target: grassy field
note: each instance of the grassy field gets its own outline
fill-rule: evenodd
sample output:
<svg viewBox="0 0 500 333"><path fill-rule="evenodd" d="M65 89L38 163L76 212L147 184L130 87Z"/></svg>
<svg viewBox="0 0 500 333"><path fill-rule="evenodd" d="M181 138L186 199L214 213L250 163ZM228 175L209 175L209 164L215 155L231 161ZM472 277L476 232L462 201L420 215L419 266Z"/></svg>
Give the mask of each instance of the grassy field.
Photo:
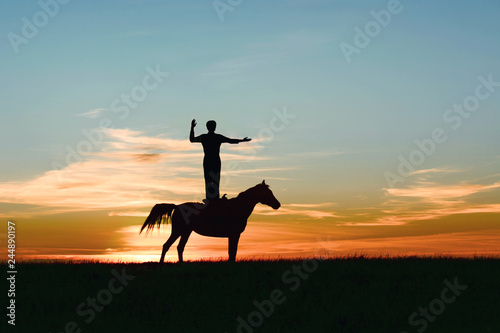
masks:
<svg viewBox="0 0 500 333"><path fill-rule="evenodd" d="M430 258L369 258L357 257L322 261L316 260L241 261L236 263L218 262L189 262L182 264L39 263L26 263L17 265L16 294L16 326L7 325L8 316L3 315L1 332L261 332L500 332L500 260L483 258L472 259ZM9 290L4 278L4 291Z"/></svg>

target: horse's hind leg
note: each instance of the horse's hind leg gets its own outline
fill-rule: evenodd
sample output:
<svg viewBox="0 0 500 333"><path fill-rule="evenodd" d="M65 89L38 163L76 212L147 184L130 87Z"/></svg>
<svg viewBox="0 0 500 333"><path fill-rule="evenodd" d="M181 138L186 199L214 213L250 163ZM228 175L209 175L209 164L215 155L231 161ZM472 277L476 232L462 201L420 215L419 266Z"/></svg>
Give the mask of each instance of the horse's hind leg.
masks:
<svg viewBox="0 0 500 333"><path fill-rule="evenodd" d="M170 247L177 239L180 235L181 234L176 233L172 233L169 238L165 243L163 246L162 251L161 257L160 259L160 263L163 263L164 261L165 256Z"/></svg>
<svg viewBox="0 0 500 333"><path fill-rule="evenodd" d="M228 246L229 261L234 262L236 257L238 242L239 242L240 234L235 235L229 236L228 242L229 248Z"/></svg>
<svg viewBox="0 0 500 333"><path fill-rule="evenodd" d="M183 262L183 252L186 244L189 238L192 231L190 230L181 235L181 238L177 247L179 262Z"/></svg>

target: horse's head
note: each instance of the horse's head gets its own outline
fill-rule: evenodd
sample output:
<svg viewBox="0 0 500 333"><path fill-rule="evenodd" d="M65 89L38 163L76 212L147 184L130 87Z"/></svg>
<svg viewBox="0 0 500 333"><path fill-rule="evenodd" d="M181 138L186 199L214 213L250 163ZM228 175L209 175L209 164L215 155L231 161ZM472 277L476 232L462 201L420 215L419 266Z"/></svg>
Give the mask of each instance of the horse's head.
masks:
<svg viewBox="0 0 500 333"><path fill-rule="evenodd" d="M269 206L273 208L274 209L278 209L281 205L279 201L277 200L267 184L265 184L265 179L262 183L255 186L257 199L261 203Z"/></svg>

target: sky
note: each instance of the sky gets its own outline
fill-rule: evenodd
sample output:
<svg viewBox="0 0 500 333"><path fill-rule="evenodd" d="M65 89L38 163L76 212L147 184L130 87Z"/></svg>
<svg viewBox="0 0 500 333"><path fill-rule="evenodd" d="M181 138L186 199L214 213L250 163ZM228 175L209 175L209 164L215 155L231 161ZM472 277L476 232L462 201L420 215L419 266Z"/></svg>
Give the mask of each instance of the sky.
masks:
<svg viewBox="0 0 500 333"><path fill-rule="evenodd" d="M217 132L233 138L252 137L252 142L223 146L221 192L231 197L265 180L282 205L278 211L258 204L240 240L238 258L274 258L359 255L500 255L500 42L500 3L486 0L479 5L469 1L300 1L169 1L151 0L109 1L1 1L0 77L1 97L0 187L1 253L7 255L7 221L15 222L17 258L86 258L140 261L158 260L162 245L170 234L170 224L146 237L138 231L152 207L159 202L176 203L203 200L202 145L188 142L191 119L197 119L196 135L206 132L205 122L212 119L217 121ZM188 260L227 257L227 240L192 235L184 252ZM177 260L174 248L167 255L167 260Z"/></svg>

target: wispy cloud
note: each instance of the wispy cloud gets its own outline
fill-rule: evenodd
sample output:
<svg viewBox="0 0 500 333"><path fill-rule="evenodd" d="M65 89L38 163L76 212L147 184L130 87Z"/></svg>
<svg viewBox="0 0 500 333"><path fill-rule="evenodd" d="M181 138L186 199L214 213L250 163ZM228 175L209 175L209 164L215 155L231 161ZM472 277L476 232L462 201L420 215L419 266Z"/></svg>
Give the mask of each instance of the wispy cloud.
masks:
<svg viewBox="0 0 500 333"><path fill-rule="evenodd" d="M412 181L408 179L408 185L404 188L383 188L383 200L378 207L371 207L363 219L353 217L352 221L346 221L341 225L350 226L401 226L422 221L439 219L449 216L463 214L500 214L500 204L498 200L500 193L500 183L498 174L483 177L476 179L464 180L470 172L462 169L446 167L422 170L416 173L417 177ZM454 172L453 178L448 177Z"/></svg>
<svg viewBox="0 0 500 333"><path fill-rule="evenodd" d="M325 202L327 203L323 203L305 204L287 204L288 207L299 208L311 208L328 207L338 205L335 203L331 203Z"/></svg>
<svg viewBox="0 0 500 333"><path fill-rule="evenodd" d="M391 188L385 189L389 196L398 197L410 197L419 198L424 201L432 203L440 204L449 200L469 196L481 192L488 191L494 189L500 188L500 182L488 185L474 184L463 183L456 185L441 185L429 182L418 182L418 183L407 188L397 189L399 188Z"/></svg>
<svg viewBox="0 0 500 333"><path fill-rule="evenodd" d="M199 160L202 155L194 145L189 145L183 140L147 136L140 132L123 129L108 129L100 152L83 154L84 161L71 164L60 170L50 170L30 180L14 181L1 183L2 202L34 205L46 207L45 213L68 211L123 208L137 208L151 205L166 198L189 197L202 193L203 189L202 173L195 175L184 172L183 167L194 165L196 156Z"/></svg>
<svg viewBox="0 0 500 333"><path fill-rule="evenodd" d="M331 208L332 204L328 203L323 203L321 204L285 204L281 206L278 210L273 210L269 208L261 206L256 206L253 213L260 215L276 216L279 215L288 215L296 217L305 217L315 219L332 218L339 217ZM317 209L309 209L311 208L319 208Z"/></svg>
<svg viewBox="0 0 500 333"><path fill-rule="evenodd" d="M200 200L204 197L204 185L202 167L203 152L200 144L192 144L186 139L176 139L163 136L151 136L139 131L125 129L107 129L98 151L81 154L83 161L70 164L59 170L50 170L31 179L0 183L2 198L0 202L14 204L24 204L39 207L35 214L40 215L59 212L110 209L139 209L145 207L150 207L156 203L165 201L179 203L187 201ZM277 173L282 168L265 168L255 167L254 163L267 158L266 156L251 156L252 166L245 163L250 160L249 155L227 152L222 154L223 159L237 164L238 168L230 175L257 174L269 176L273 172ZM244 189L239 187L238 177L224 179L225 193L238 193ZM24 214L31 216L36 210L26 209ZM15 214L15 210L3 214Z"/></svg>
<svg viewBox="0 0 500 333"><path fill-rule="evenodd" d="M113 211L109 213L108 212L108 216L130 217L147 217L149 214L149 212L145 211L127 211L117 212Z"/></svg>
<svg viewBox="0 0 500 333"><path fill-rule="evenodd" d="M402 225L418 221L435 219L447 216L461 214L488 213L500 213L500 204L495 202L495 195L491 192L500 189L500 182L485 184L476 184L463 181L457 184L441 184L436 182L424 181L417 181L406 188L391 188L385 189L385 195L387 200L383 203L381 211L382 215L371 221L364 223L352 223L346 225L369 225L373 226L392 225ZM479 203L472 199L478 195L487 196L491 197L490 202L483 199L484 203Z"/></svg>
<svg viewBox="0 0 500 333"><path fill-rule="evenodd" d="M441 168L437 168L425 169L417 170L409 174L412 175L428 174L433 173L454 173L461 172L464 170L451 168L443 167Z"/></svg>
<svg viewBox="0 0 500 333"><path fill-rule="evenodd" d="M369 227L392 226L398 226L407 224L409 219L402 219L401 217L397 216L386 216L388 217L378 218L374 220L366 222L347 222L342 225L344 226L365 227ZM412 222L415 219L411 219Z"/></svg>
<svg viewBox="0 0 500 333"><path fill-rule="evenodd" d="M119 129L114 129L110 128L105 130L106 135L122 144L122 147L128 146L134 149L144 149L151 150L158 149L167 151L197 151L196 147L187 140L185 139L175 139L156 136L148 136L141 132L132 130L127 128ZM130 144L136 144L140 146L128 145Z"/></svg>
<svg viewBox="0 0 500 333"><path fill-rule="evenodd" d="M95 108L97 109L90 110L90 111L79 114L76 115L78 116L85 117L93 119L99 117L101 113L107 110L108 109L102 108Z"/></svg>
<svg viewBox="0 0 500 333"><path fill-rule="evenodd" d="M339 155L345 154L345 152L324 151L317 151L315 152L307 152L295 153L289 154L289 157L298 157L307 159L308 158L324 158Z"/></svg>

